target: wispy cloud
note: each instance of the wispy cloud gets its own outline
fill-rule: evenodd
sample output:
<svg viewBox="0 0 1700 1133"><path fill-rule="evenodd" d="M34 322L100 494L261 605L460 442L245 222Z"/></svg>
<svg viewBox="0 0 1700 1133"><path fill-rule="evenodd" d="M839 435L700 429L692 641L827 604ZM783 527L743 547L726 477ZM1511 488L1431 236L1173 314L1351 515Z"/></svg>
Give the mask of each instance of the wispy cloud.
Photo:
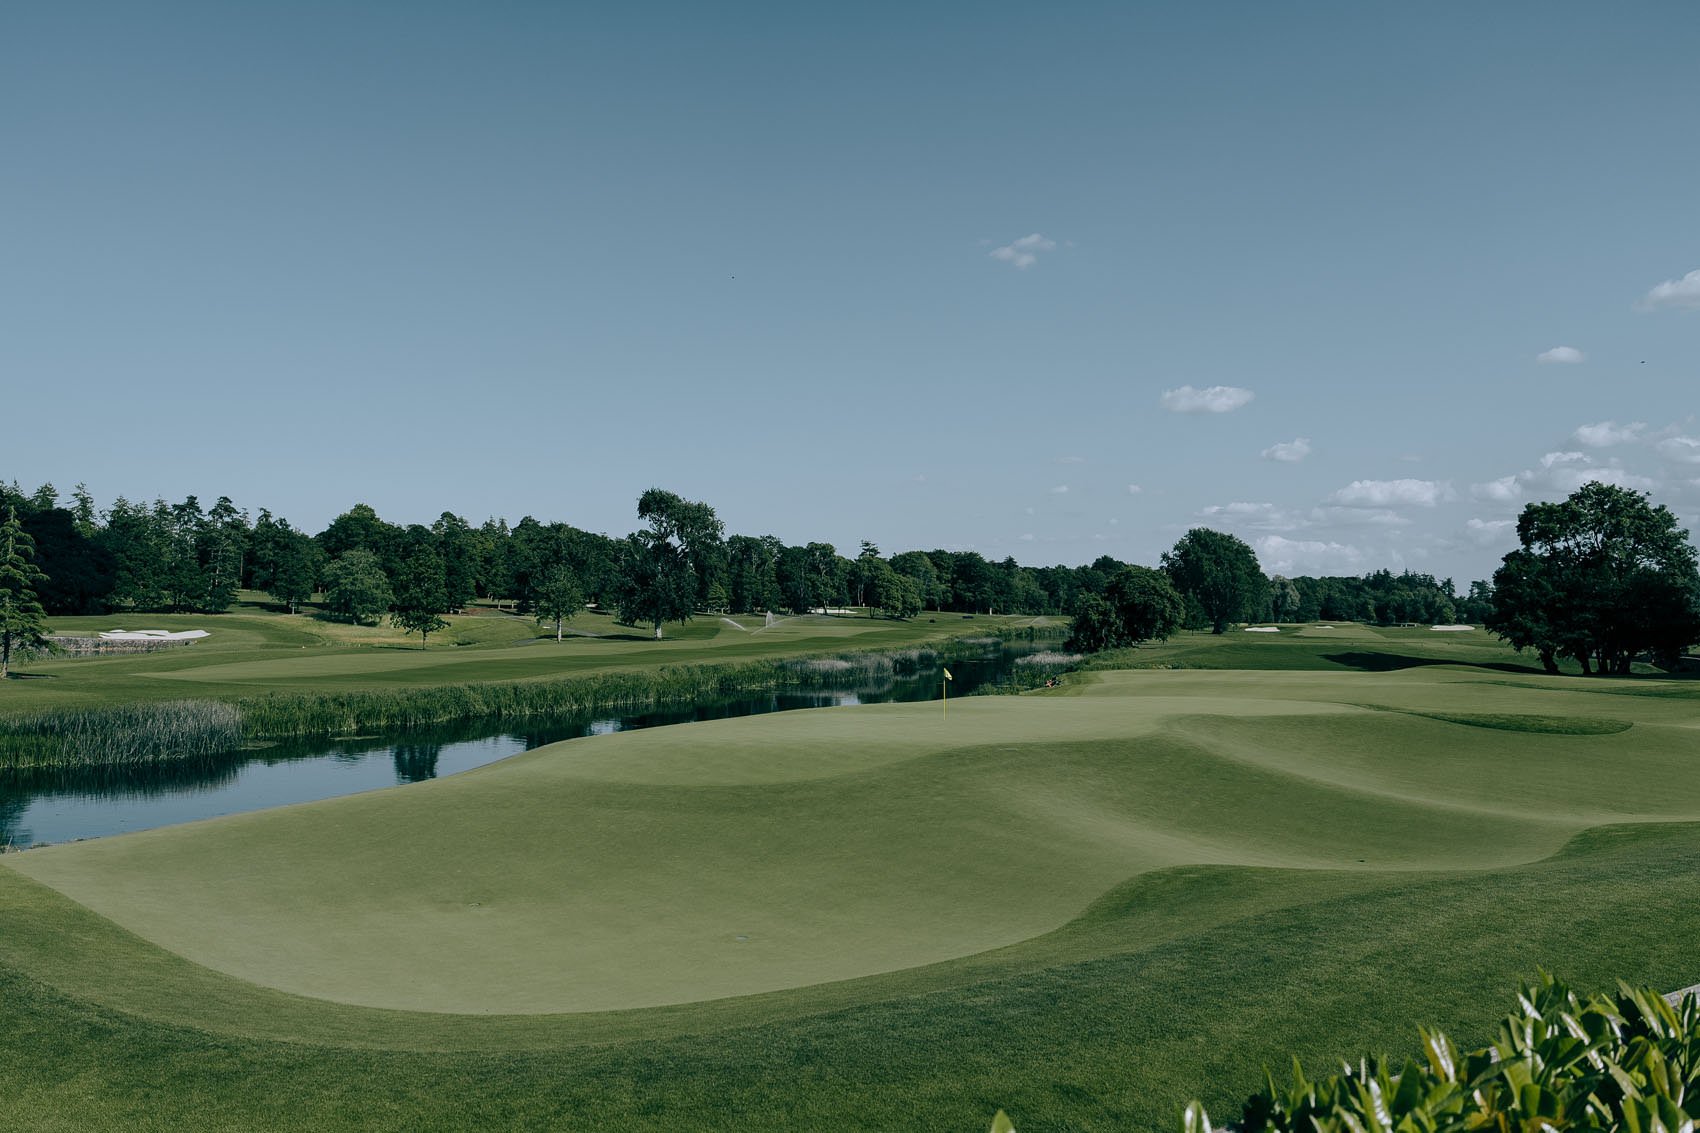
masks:
<svg viewBox="0 0 1700 1133"><path fill-rule="evenodd" d="M1637 422L1620 425L1613 420L1579 426L1573 434L1575 440L1588 447L1599 448L1632 442L1638 440L1642 431L1646 429L1646 422Z"/></svg>
<svg viewBox="0 0 1700 1133"><path fill-rule="evenodd" d="M1386 507L1404 505L1432 507L1454 496L1450 483L1406 478L1394 480L1358 480L1335 492L1331 498L1335 503L1355 507Z"/></svg>
<svg viewBox="0 0 1700 1133"><path fill-rule="evenodd" d="M1292 463L1300 462L1311 453L1310 438L1300 437L1290 442L1280 442L1261 451L1262 459Z"/></svg>
<svg viewBox="0 0 1700 1133"><path fill-rule="evenodd" d="M1323 540L1295 540L1279 535L1268 535L1255 539L1253 546L1264 572L1284 574L1356 574L1364 568L1366 554L1355 545Z"/></svg>
<svg viewBox="0 0 1700 1133"><path fill-rule="evenodd" d="M1513 474L1490 481L1471 485L1470 494L1477 499L1493 502L1505 503L1517 501L1524 494L1518 476Z"/></svg>
<svg viewBox="0 0 1700 1133"><path fill-rule="evenodd" d="M1486 520L1478 518L1470 518L1465 525L1465 537L1476 546L1489 547L1507 544L1515 539L1515 521L1510 519Z"/></svg>
<svg viewBox="0 0 1700 1133"><path fill-rule="evenodd" d="M1018 269L1024 270L1034 265L1037 261L1040 253L1048 252L1056 248L1056 242L1036 232L1015 240L1007 245L996 248L989 254L991 258L1012 264Z"/></svg>
<svg viewBox="0 0 1700 1133"><path fill-rule="evenodd" d="M1055 458L1055 463L1062 465L1082 465L1086 463L1086 458L1078 456L1062 456Z"/></svg>
<svg viewBox="0 0 1700 1133"><path fill-rule="evenodd" d="M1050 489L1050 493L1060 495L1069 493L1070 488L1068 484L1061 484Z"/></svg>
<svg viewBox="0 0 1700 1133"><path fill-rule="evenodd" d="M1173 412L1188 413L1227 413L1242 407L1254 399L1255 395L1250 389L1220 385L1199 389L1187 385L1174 389L1164 391L1160 398L1161 407Z"/></svg>
<svg viewBox="0 0 1700 1133"><path fill-rule="evenodd" d="M1542 363L1573 364L1582 363L1585 359L1584 353L1578 349L1570 346L1556 346L1537 355L1536 361Z"/></svg>
<svg viewBox="0 0 1700 1133"><path fill-rule="evenodd" d="M1126 490L1129 495L1137 495L1142 493L1143 489L1139 484L1131 483L1126 486Z"/></svg>
<svg viewBox="0 0 1700 1133"><path fill-rule="evenodd" d="M1197 512L1197 517L1207 522L1223 526L1251 529L1290 531L1304 525L1303 518L1268 502L1239 502L1209 506Z"/></svg>
<svg viewBox="0 0 1700 1133"><path fill-rule="evenodd" d="M1653 287L1643 298L1642 305L1648 309L1677 308L1700 310L1700 268L1688 273L1680 279L1664 281Z"/></svg>
<svg viewBox="0 0 1700 1133"><path fill-rule="evenodd" d="M1542 455L1536 468L1471 486L1470 495L1481 501L1500 504L1515 504L1527 498L1549 499L1566 496L1590 481L1648 492L1657 487L1657 481L1629 471L1615 462L1602 463L1590 454L1580 451L1553 451Z"/></svg>
<svg viewBox="0 0 1700 1133"><path fill-rule="evenodd" d="M1678 435L1662 439L1655 446L1656 451L1664 458L1681 463L1700 464L1700 438Z"/></svg>

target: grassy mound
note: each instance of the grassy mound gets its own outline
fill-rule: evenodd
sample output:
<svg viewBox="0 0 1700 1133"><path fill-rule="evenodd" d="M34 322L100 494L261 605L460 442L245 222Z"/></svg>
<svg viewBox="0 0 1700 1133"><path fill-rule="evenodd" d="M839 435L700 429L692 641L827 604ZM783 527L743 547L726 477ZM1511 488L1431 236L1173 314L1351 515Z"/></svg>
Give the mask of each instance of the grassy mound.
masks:
<svg viewBox="0 0 1700 1133"><path fill-rule="evenodd" d="M598 1128L980 1128L999 1106L1031 1128L1163 1125L1204 1082L1236 1101L1292 1048L1315 1067L1360 1048L1405 1049L1412 1018L1479 1041L1507 989L1542 965L1578 982L1694 983L1693 931L1700 928L1700 737L1683 700L1625 700L1634 728L1609 734L1461 726L1440 716L1598 719L1594 684L1576 679L1533 690L1482 680L1479 670L1424 665L1399 671L1109 672L1073 675L1063 689L1034 696L801 712L570 741L461 776L361 796L8 856L0 864L0 1095L27 1127L459 1128L570 1125Z"/></svg>

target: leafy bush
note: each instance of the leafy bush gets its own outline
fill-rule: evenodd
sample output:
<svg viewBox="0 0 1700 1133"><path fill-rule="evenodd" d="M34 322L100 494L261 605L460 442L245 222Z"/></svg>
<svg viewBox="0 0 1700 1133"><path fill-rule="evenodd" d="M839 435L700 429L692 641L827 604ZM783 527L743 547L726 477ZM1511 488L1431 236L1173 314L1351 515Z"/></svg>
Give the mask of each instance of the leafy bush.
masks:
<svg viewBox="0 0 1700 1133"><path fill-rule="evenodd" d="M1693 1133L1700 1110L1700 1008L1691 994L1675 1007L1655 991L1621 985L1615 998L1596 994L1585 1000L1545 973L1538 983L1522 988L1515 1011L1502 1022L1497 1039L1487 1047L1461 1054L1443 1033L1420 1030L1421 1056L1397 1064L1385 1057L1344 1064L1339 1072L1311 1082L1295 1061L1291 1085L1278 1085L1266 1071L1266 1087L1245 1101L1238 1127L1245 1133L1551 1133L1567 1130L1610 1130L1628 1133ZM1194 1100L1181 1115L1181 1133L1211 1133L1213 1126L1202 1105ZM1014 1133L1014 1127L1000 1110L993 1133Z"/></svg>
<svg viewBox="0 0 1700 1133"><path fill-rule="evenodd" d="M1244 1130L1319 1133L1445 1133L1468 1130L1522 1130L1605 1129L1644 1133L1691 1133L1700 1105L1700 1011L1691 995L1675 1008L1655 991L1621 986L1615 998L1595 994L1584 1001L1562 983L1544 974L1539 983L1522 988L1515 1011L1502 1022L1498 1038L1491 1045L1461 1055L1441 1032L1419 1031L1423 1055L1396 1068L1387 1058L1369 1059L1312 1083L1295 1064L1292 1085L1279 1087L1269 1075L1265 1089L1246 1101L1240 1124ZM1211 1127L1202 1106L1189 1104L1181 1120L1184 1133L1208 1133Z"/></svg>

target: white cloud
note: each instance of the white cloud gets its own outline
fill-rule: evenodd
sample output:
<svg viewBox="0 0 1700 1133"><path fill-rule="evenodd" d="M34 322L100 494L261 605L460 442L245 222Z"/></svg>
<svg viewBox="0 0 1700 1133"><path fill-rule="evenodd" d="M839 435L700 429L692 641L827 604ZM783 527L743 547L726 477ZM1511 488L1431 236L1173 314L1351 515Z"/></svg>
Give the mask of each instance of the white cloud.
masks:
<svg viewBox="0 0 1700 1133"><path fill-rule="evenodd" d="M1054 487L1050 490L1052 494L1067 494L1070 490L1068 484L1062 484Z"/></svg>
<svg viewBox="0 0 1700 1133"><path fill-rule="evenodd" d="M1257 502L1232 502L1227 504L1209 506L1197 513L1198 518L1224 526L1249 529L1290 531L1304 525L1303 519L1271 503Z"/></svg>
<svg viewBox="0 0 1700 1133"><path fill-rule="evenodd" d="M1654 309L1664 307L1693 309L1700 310L1700 268L1688 273L1679 280L1667 280L1653 287L1642 300L1642 306Z"/></svg>
<svg viewBox="0 0 1700 1133"><path fill-rule="evenodd" d="M1655 447L1659 454L1669 460L1682 463L1700 464L1700 439L1681 435L1668 437L1658 442Z"/></svg>
<svg viewBox="0 0 1700 1133"><path fill-rule="evenodd" d="M1575 440L1587 446L1597 448L1632 442L1639 439L1639 435L1646 427L1645 422L1636 422L1620 426L1614 421L1606 421L1594 424L1587 424L1577 428L1573 435Z"/></svg>
<svg viewBox="0 0 1700 1133"><path fill-rule="evenodd" d="M1628 471L1616 462L1602 463L1587 453L1579 451L1556 451L1546 453L1540 458L1538 467L1492 481L1470 485L1470 496L1488 503L1514 505L1526 498L1551 499L1567 496L1585 484L1594 481L1636 490L1649 491L1658 487L1654 480ZM1700 464L1700 442L1696 442L1696 462ZM1638 424L1629 428L1638 429L1642 427Z"/></svg>
<svg viewBox="0 0 1700 1133"><path fill-rule="evenodd" d="M1301 461L1311 453L1310 438L1300 437L1290 442L1281 442L1263 450L1261 455L1264 459L1292 463Z"/></svg>
<svg viewBox="0 0 1700 1133"><path fill-rule="evenodd" d="M1055 458L1055 463L1062 465L1082 465L1086 463L1086 458L1078 456L1062 456Z"/></svg>
<svg viewBox="0 0 1700 1133"><path fill-rule="evenodd" d="M1369 509L1358 507L1329 506L1313 508L1309 517L1310 524L1316 526L1361 526L1400 527L1409 525L1411 520L1391 509Z"/></svg>
<svg viewBox="0 0 1700 1133"><path fill-rule="evenodd" d="M1162 407L1173 412L1190 413L1226 413L1242 407L1255 398L1253 391L1243 388L1217 385L1202 389L1186 385L1175 389L1164 391L1159 401Z"/></svg>
<svg viewBox="0 0 1700 1133"><path fill-rule="evenodd" d="M1396 505L1410 505L1431 507L1454 496L1450 483L1406 478L1394 480L1358 480L1335 492L1331 499L1338 504L1357 507L1386 507Z"/></svg>
<svg viewBox="0 0 1700 1133"><path fill-rule="evenodd" d="M1127 493L1130 495L1136 495L1141 494L1143 490L1141 486L1137 484L1131 483L1126 486Z"/></svg>
<svg viewBox="0 0 1700 1133"><path fill-rule="evenodd" d="M1510 519L1490 520L1470 518L1465 525L1465 534L1467 539L1476 545L1486 547L1505 544L1515 537L1515 521Z"/></svg>
<svg viewBox="0 0 1700 1133"><path fill-rule="evenodd" d="M1567 496L1587 483L1595 482L1642 491L1652 491L1657 485L1652 479L1629 472L1621 467L1611 466L1587 467L1568 467L1557 470L1552 478L1554 489Z"/></svg>
<svg viewBox="0 0 1700 1133"><path fill-rule="evenodd" d="M1019 269L1024 270L1037 262L1039 253L1055 250L1056 242L1036 232L1020 238L1007 245L995 249L989 253L991 258L1010 263Z"/></svg>
<svg viewBox="0 0 1700 1133"><path fill-rule="evenodd" d="M1031 542L1035 540L1035 535L1031 533L1024 533L1019 536L1020 541L1027 542Z"/></svg>
<svg viewBox="0 0 1700 1133"><path fill-rule="evenodd" d="M1515 502L1522 494L1522 488L1519 477L1513 474L1489 482L1472 484L1469 493L1477 499L1495 502Z"/></svg>
<svg viewBox="0 0 1700 1133"><path fill-rule="evenodd" d="M1629 472L1615 464L1601 465L1585 453L1572 451L1546 453L1541 459L1539 470L1526 471L1518 476L1519 484L1533 494L1567 496L1585 484L1593 481L1640 490L1649 490L1655 486L1652 480Z"/></svg>
<svg viewBox="0 0 1700 1133"><path fill-rule="evenodd" d="M1570 346L1556 346L1537 355L1535 360L1540 363L1579 364L1585 360L1585 354L1578 349Z"/></svg>
<svg viewBox="0 0 1700 1133"><path fill-rule="evenodd" d="M1280 535L1268 535L1256 539L1253 545L1264 572L1286 574L1357 574L1365 567L1366 554L1354 545L1330 541L1289 539Z"/></svg>

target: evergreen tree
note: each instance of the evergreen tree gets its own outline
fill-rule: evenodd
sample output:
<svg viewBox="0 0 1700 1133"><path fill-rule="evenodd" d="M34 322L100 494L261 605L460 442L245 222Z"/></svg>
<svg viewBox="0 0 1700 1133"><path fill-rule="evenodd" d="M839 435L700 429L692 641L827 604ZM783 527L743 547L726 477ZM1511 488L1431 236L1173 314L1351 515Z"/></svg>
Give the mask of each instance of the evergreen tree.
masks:
<svg viewBox="0 0 1700 1133"><path fill-rule="evenodd" d="M35 591L47 577L34 563L35 551L33 540L24 531L15 507L8 505L0 529L0 681L8 677L12 654L16 651L46 648L45 614Z"/></svg>

